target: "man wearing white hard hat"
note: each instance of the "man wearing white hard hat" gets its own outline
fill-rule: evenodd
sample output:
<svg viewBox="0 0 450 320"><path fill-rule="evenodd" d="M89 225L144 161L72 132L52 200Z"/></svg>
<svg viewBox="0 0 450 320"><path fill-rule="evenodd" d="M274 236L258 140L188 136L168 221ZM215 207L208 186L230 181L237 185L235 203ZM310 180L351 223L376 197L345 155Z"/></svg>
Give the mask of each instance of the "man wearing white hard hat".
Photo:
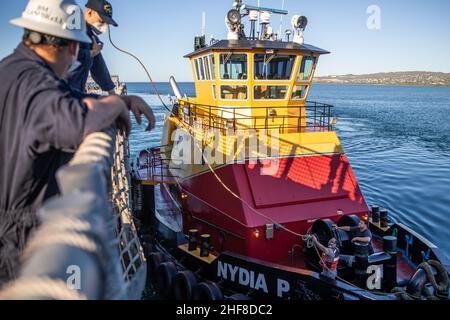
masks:
<svg viewBox="0 0 450 320"><path fill-rule="evenodd" d="M45 200L59 193L55 181L55 172L68 161L67 154L75 151L87 135L107 128L116 123L120 129L129 133L131 126L129 115L130 110L134 113L140 125L142 114L150 121L147 130L154 129L155 121L152 111L142 99L133 96L125 97L112 96L104 98L92 97L72 89L62 77L76 60L80 43L90 43L90 39L86 34L86 26L81 10L73 0L30 0L21 18L15 19L10 22L25 29L22 41L13 53L0 62L0 72L2 79L0 92L0 287L17 276L20 253L24 248L30 235L39 224L36 212Z"/></svg>

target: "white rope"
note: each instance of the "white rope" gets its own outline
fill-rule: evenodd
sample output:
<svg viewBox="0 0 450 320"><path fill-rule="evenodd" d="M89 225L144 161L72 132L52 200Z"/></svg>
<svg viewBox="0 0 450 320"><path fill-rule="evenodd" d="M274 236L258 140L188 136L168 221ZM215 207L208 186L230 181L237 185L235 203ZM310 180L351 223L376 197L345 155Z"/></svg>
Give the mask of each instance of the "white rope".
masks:
<svg viewBox="0 0 450 320"><path fill-rule="evenodd" d="M202 202L206 205L210 207L220 213L239 224L247 228L251 227L250 226L238 220L237 219L218 208L206 201L197 196L185 189L177 182L177 184L182 191L187 194L193 197Z"/></svg>
<svg viewBox="0 0 450 320"><path fill-rule="evenodd" d="M5 290L0 293L0 300L30 300L35 299L58 300L87 300L87 297L78 291L69 289L66 283L60 280L55 280L45 277L34 277L30 278L20 279L7 286Z"/></svg>
<svg viewBox="0 0 450 320"><path fill-rule="evenodd" d="M244 199L237 194L229 187L228 187L218 175L215 170L209 162L201 147L199 146L194 134L190 132L189 127L184 124L183 122L179 121L179 123L188 133L193 139L195 147L201 152L203 160L208 167L209 171L213 174L215 178L224 189L234 197L242 203L254 213L262 217L273 224L278 226L282 229L295 236L299 237L304 241L306 241L308 236L296 232L286 227L279 223L274 219L268 216L257 210L250 204ZM180 184L178 179L175 177L177 184Z"/></svg>
<svg viewBox="0 0 450 320"><path fill-rule="evenodd" d="M27 246L23 253L23 258L26 259L28 258L37 251L49 246L56 245L65 245L80 249L88 252L97 253L100 251L96 243L83 234L71 232L54 233L49 229L42 229L37 233Z"/></svg>
<svg viewBox="0 0 450 320"><path fill-rule="evenodd" d="M54 218L46 223L44 228L50 230L55 231L80 232L86 232L91 230L91 226L89 222L81 220L80 219L68 216L63 216L65 217L60 217Z"/></svg>

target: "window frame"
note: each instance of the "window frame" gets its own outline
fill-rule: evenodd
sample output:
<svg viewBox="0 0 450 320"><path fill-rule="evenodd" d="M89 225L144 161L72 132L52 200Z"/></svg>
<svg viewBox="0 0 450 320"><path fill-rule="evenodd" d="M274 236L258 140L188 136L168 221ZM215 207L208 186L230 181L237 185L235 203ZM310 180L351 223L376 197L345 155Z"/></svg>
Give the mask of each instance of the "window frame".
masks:
<svg viewBox="0 0 450 320"><path fill-rule="evenodd" d="M214 67L212 67L211 60L211 56L214 56L214 54L205 54L207 55L202 55L195 58L193 58L194 63L194 67L196 75L196 78L198 82L207 82L216 81L216 75L215 71L216 71ZM204 76L204 80L200 78L201 73L199 73L199 71L203 71ZM202 67L202 69L200 69L200 63Z"/></svg>
<svg viewBox="0 0 450 320"><path fill-rule="evenodd" d="M216 90L217 88L216 84L212 84L212 88L213 98L216 102L217 101L217 97Z"/></svg>
<svg viewBox="0 0 450 320"><path fill-rule="evenodd" d="M248 84L221 84L219 87L219 92L220 100L225 101L249 101L250 97L249 86ZM222 87L224 87L225 86L239 86L246 87L247 90L246 99L226 99L222 98Z"/></svg>
<svg viewBox="0 0 450 320"><path fill-rule="evenodd" d="M302 84L294 84L293 89L292 87L292 92L290 96L290 100L293 101L304 101L307 99L311 85L309 84L304 83ZM305 94L303 98L294 98L295 87L306 87L305 92Z"/></svg>
<svg viewBox="0 0 450 320"><path fill-rule="evenodd" d="M206 78L205 69L204 67L203 56L198 58L199 62L200 68L199 68L202 73L203 71L203 79L199 80L202 81L207 81Z"/></svg>
<svg viewBox="0 0 450 320"><path fill-rule="evenodd" d="M212 81L216 81L217 77L216 70L216 59L214 53L210 54L208 56L211 72L211 79Z"/></svg>
<svg viewBox="0 0 450 320"><path fill-rule="evenodd" d="M209 57L206 55L202 57L204 66L205 72L206 81L211 81L211 70L209 61Z"/></svg>
<svg viewBox="0 0 450 320"><path fill-rule="evenodd" d="M279 54L277 55L293 56L295 57L293 63L291 72L290 77L289 79L256 79L256 77L255 70L256 72L255 63L255 56L258 55L270 55L266 53L253 53L252 55L253 61L252 59L253 65L253 81L256 82L291 82L295 79L292 77L296 77L296 73L298 62L300 55L296 54L287 54L289 53L283 54Z"/></svg>
<svg viewBox="0 0 450 320"><path fill-rule="evenodd" d="M196 77L197 81L204 81L200 79L199 66L198 58L194 58L196 59L193 59L195 72L196 73Z"/></svg>
<svg viewBox="0 0 450 320"><path fill-rule="evenodd" d="M308 55L304 56L301 56L301 60L299 64L298 69L295 80L295 82L304 83L308 82L308 83L312 81L313 75L315 74L315 70L317 65L318 59L318 57L313 55ZM305 57L312 57L313 59L313 64L311 70L311 74L310 74L308 79L299 79L299 76L301 72L302 63L303 63Z"/></svg>
<svg viewBox="0 0 450 320"><path fill-rule="evenodd" d="M227 52L225 53L219 53L218 56L218 76L219 76L218 80L224 82L246 82L246 84L249 80L250 63L249 65L249 63L251 54L244 52ZM246 55L247 59L247 79L222 79L221 70L221 57L222 55L226 56L230 54L233 55Z"/></svg>
<svg viewBox="0 0 450 320"><path fill-rule="evenodd" d="M253 100L256 101L284 101L289 100L289 94L291 91L291 86L288 84L262 84L258 83L258 84L253 85ZM272 86L279 87L283 86L287 88L285 96L283 99L257 99L255 93L256 87L262 87L260 86L265 86L267 87Z"/></svg>

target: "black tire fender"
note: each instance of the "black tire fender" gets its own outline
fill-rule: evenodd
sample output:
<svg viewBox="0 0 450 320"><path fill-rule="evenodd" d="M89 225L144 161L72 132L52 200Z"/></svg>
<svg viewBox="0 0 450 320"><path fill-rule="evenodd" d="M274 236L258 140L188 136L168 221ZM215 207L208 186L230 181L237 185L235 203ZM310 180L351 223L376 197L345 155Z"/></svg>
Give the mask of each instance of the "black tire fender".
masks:
<svg viewBox="0 0 450 320"><path fill-rule="evenodd" d="M187 270L181 271L176 274L173 279L172 283L172 287L175 300L180 301L187 301L192 300L194 291L198 283L195 275L192 271Z"/></svg>
<svg viewBox="0 0 450 320"><path fill-rule="evenodd" d="M169 297L172 291L172 284L174 276L177 274L177 269L176 265L172 262L165 262L161 264L160 265L156 271L156 280L161 297L165 298Z"/></svg>
<svg viewBox="0 0 450 320"><path fill-rule="evenodd" d="M163 263L167 261L166 257L163 253L159 252L153 252L155 253L150 253L147 258L148 272L148 274L152 282L155 280L157 268Z"/></svg>
<svg viewBox="0 0 450 320"><path fill-rule="evenodd" d="M218 285L216 283L207 281L209 282L202 282L198 284L194 291L193 298L194 300L199 301L219 301L224 299L222 292Z"/></svg>
<svg viewBox="0 0 450 320"><path fill-rule="evenodd" d="M252 299L246 295L242 294L234 294L230 296L225 300L234 301L248 301Z"/></svg>

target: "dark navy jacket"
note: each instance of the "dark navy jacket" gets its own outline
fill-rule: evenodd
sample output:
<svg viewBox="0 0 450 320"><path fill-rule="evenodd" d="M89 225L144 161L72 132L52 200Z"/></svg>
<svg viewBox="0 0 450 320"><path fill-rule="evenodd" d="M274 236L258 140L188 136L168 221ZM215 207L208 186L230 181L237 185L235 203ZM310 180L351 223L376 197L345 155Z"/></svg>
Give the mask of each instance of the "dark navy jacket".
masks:
<svg viewBox="0 0 450 320"><path fill-rule="evenodd" d="M102 90L107 92L114 89L115 86L111 79L111 76L101 53L93 58L91 56L92 44L80 44L80 49L78 57L78 61L82 64L80 67L70 72L66 77L66 79L73 88L80 91L85 92L86 83L90 72L93 79L100 87ZM95 37L96 41L100 42L99 38L94 33L91 26L88 25L88 35L90 38Z"/></svg>
<svg viewBox="0 0 450 320"><path fill-rule="evenodd" d="M44 200L55 194L57 189L48 187L51 185L55 186L55 172L69 160L68 153L76 150L82 142L87 109L81 101L86 95L72 90L65 80L60 80L47 63L24 45L20 43L15 52L0 62L1 83L0 88L0 287L3 280L13 278L17 272L18 256L25 245L29 234L38 224L36 211L42 204Z"/></svg>

